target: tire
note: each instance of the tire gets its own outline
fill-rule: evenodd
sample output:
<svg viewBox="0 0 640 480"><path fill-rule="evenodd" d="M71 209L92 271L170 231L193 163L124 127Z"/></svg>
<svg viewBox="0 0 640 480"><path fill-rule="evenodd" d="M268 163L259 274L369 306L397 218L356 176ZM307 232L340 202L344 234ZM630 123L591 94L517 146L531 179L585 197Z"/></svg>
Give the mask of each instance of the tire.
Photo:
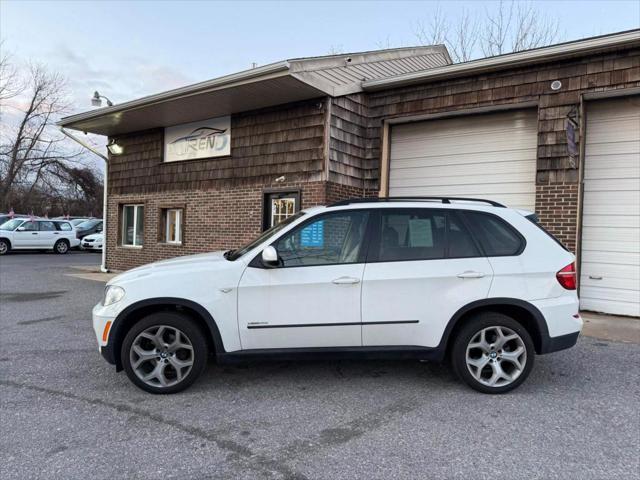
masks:
<svg viewBox="0 0 640 480"><path fill-rule="evenodd" d="M208 357L208 346L203 332L193 320L182 314L171 312L160 312L149 315L138 322L127 332L121 348L121 362L128 377L135 385L147 392L155 394L168 394L180 392L190 386L202 373L206 365ZM144 355L136 354L143 351ZM176 332L180 332L179 339ZM171 347L179 344L183 346ZM192 349L186 348L189 344Z"/></svg>
<svg viewBox="0 0 640 480"><path fill-rule="evenodd" d="M10 244L7 239L0 239L0 255L4 255L10 252L11 249Z"/></svg>
<svg viewBox="0 0 640 480"><path fill-rule="evenodd" d="M64 254L68 253L69 249L69 244L66 240L62 240L62 239L57 241L54 245L53 251L57 254Z"/></svg>
<svg viewBox="0 0 640 480"><path fill-rule="evenodd" d="M495 312L485 312L472 317L458 333L453 343L451 360L454 371L461 380L472 388L483 393L496 394L509 392L524 382L533 368L535 351L531 336L523 326L511 317ZM498 332L503 333L501 338Z"/></svg>

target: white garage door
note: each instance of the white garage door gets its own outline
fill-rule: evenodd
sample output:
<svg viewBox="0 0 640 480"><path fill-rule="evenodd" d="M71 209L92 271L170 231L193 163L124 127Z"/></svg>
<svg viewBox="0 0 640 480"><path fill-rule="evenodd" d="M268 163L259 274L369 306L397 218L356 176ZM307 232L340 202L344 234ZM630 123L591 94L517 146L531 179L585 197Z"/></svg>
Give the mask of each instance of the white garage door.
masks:
<svg viewBox="0 0 640 480"><path fill-rule="evenodd" d="M462 196L492 199L512 207L534 210L537 145L537 115L535 110L519 110L413 123L393 126L391 132L390 166L389 173L389 196L421 195L426 196Z"/></svg>
<svg viewBox="0 0 640 480"><path fill-rule="evenodd" d="M587 105L587 120L585 160L580 293L582 309L615 314L640 316L640 97L630 97L622 99L603 101Z"/></svg>

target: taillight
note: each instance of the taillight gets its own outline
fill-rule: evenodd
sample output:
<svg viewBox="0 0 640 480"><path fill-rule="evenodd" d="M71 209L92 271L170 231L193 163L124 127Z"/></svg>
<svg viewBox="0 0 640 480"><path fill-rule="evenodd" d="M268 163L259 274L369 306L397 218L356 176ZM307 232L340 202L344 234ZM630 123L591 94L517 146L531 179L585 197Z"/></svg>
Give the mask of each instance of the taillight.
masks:
<svg viewBox="0 0 640 480"><path fill-rule="evenodd" d="M556 273L556 277L558 281L562 287L568 290L575 290L577 286L577 280L576 275L575 262L573 262L566 266Z"/></svg>

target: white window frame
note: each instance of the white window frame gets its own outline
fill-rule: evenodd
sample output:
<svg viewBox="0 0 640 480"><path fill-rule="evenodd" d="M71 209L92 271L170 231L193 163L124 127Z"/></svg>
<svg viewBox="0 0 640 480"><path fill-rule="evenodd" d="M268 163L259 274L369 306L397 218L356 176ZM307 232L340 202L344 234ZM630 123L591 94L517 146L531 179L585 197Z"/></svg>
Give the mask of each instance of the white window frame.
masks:
<svg viewBox="0 0 640 480"><path fill-rule="evenodd" d="M270 208L271 210L270 227L272 227L292 216L297 213L296 208L297 210L296 197L286 197L284 198L272 198ZM284 201L289 202L290 200L293 204L293 210L289 215L286 211L283 215L283 213L277 213L275 206L278 201ZM279 220L276 223L276 218Z"/></svg>
<svg viewBox="0 0 640 480"><path fill-rule="evenodd" d="M138 213L140 207L144 210L144 204L123 204L121 208L122 208L122 221L121 225L122 239L121 246L129 248L142 248L144 244L138 244L137 241L138 240L137 235ZM126 207L133 207L133 244L126 244ZM144 222L144 213L143 213L141 221ZM144 227L143 229L143 239L144 237Z"/></svg>
<svg viewBox="0 0 640 480"><path fill-rule="evenodd" d="M182 230L183 208L166 208L165 211L165 242L169 244L178 245L182 245ZM170 240L170 212L176 212L175 220L176 219L175 225L176 240Z"/></svg>

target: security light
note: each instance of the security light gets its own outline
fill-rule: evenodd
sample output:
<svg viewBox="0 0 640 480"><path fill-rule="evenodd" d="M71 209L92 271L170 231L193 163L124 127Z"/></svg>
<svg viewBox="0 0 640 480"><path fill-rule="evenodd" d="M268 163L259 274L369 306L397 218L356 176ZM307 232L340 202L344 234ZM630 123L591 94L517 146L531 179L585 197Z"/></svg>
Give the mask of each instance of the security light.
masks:
<svg viewBox="0 0 640 480"><path fill-rule="evenodd" d="M111 141L107 146L107 148L112 155L117 156L118 156L124 153L124 147L118 144L115 140L111 140Z"/></svg>
<svg viewBox="0 0 640 480"><path fill-rule="evenodd" d="M107 106L111 107L113 104L108 98L102 95L100 95L98 91L95 91L93 96L91 99L91 105L97 107L101 107L102 105L102 99L106 99Z"/></svg>

